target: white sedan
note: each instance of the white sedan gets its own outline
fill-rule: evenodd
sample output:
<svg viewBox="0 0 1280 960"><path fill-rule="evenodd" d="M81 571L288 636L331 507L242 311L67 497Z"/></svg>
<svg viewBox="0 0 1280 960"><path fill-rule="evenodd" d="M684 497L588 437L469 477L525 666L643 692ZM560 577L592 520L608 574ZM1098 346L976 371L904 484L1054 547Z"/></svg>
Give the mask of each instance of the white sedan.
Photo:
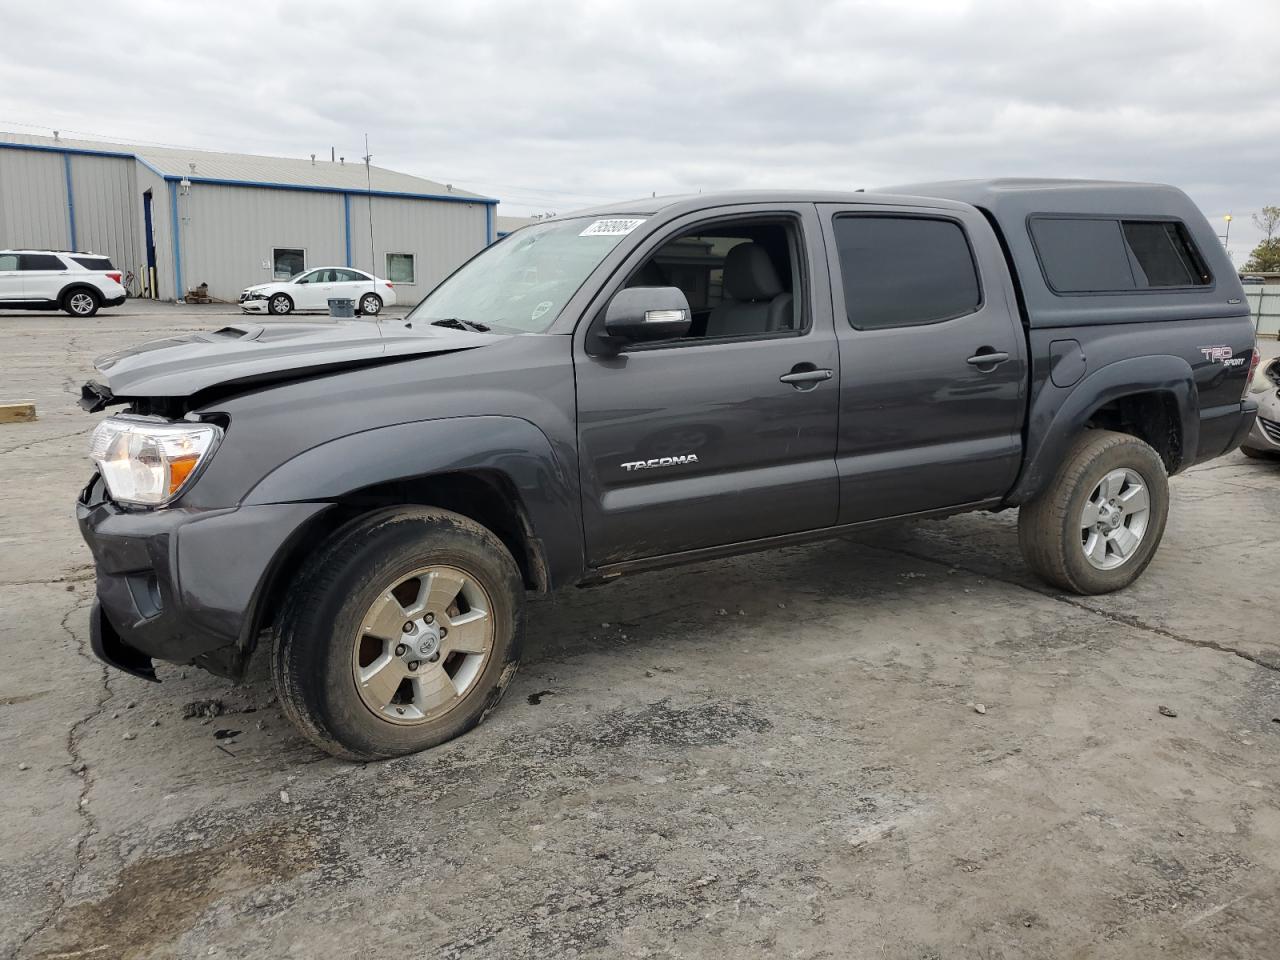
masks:
<svg viewBox="0 0 1280 960"><path fill-rule="evenodd" d="M356 302L356 313L370 316L379 314L384 307L397 304L395 290L390 282L355 269L344 267L321 267L306 271L287 281L278 281L250 286L240 295L239 304L244 312L286 315L296 311L328 311L330 298L348 298Z"/></svg>

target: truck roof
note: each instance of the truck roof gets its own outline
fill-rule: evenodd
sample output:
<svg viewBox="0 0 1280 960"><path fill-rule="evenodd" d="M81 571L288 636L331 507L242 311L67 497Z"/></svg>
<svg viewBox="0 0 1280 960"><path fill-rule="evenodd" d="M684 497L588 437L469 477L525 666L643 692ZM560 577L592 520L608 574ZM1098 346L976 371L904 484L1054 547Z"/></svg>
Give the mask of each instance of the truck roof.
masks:
<svg viewBox="0 0 1280 960"><path fill-rule="evenodd" d="M1211 224L1185 193L1174 186L1151 183L1072 179L998 178L895 185L870 191L740 191L655 197L597 207L573 215L677 215L731 205L785 202L870 206L885 204L981 212L998 235L1018 289L1026 323L1032 327L1223 317L1248 313L1239 279ZM1112 229L1115 267L1127 277L1131 269L1119 231L1160 222L1182 224L1203 264L1200 281L1184 286L1146 286L1146 279L1132 281L1127 289L1053 289L1032 232L1042 220L1117 220ZM1078 264L1112 255L1078 239L1057 251L1058 263Z"/></svg>

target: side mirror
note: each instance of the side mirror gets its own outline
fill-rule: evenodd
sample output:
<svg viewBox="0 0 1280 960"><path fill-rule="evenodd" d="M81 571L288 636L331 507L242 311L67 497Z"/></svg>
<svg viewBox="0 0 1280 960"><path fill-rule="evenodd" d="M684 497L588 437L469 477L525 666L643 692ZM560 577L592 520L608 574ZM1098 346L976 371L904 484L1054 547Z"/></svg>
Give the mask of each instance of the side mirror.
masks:
<svg viewBox="0 0 1280 960"><path fill-rule="evenodd" d="M684 294L678 287L634 287L619 290L608 304L605 317L605 332L608 338L621 343L644 342L682 338L687 335L692 321L691 310Z"/></svg>

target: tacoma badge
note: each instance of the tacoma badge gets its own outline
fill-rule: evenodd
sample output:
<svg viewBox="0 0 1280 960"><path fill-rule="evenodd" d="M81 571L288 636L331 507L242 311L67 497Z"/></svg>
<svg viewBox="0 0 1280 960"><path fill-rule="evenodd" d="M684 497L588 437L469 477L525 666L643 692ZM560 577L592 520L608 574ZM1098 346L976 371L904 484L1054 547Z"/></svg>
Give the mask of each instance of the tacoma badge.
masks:
<svg viewBox="0 0 1280 960"><path fill-rule="evenodd" d="M698 463L698 458L696 454L669 456L641 461L625 462L621 466L629 472L660 467Z"/></svg>

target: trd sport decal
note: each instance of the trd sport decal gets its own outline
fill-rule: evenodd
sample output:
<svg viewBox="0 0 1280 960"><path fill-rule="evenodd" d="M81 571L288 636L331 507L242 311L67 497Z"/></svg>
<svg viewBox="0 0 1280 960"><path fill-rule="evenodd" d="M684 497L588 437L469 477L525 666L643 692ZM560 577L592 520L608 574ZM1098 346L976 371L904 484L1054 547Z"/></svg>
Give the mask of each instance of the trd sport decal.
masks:
<svg viewBox="0 0 1280 960"><path fill-rule="evenodd" d="M641 461L625 462L620 465L628 472L655 468L698 463L698 458L696 454L669 456Z"/></svg>
<svg viewBox="0 0 1280 960"><path fill-rule="evenodd" d="M1243 365L1249 357L1235 357L1233 349L1228 346L1199 347L1201 353L1205 356L1207 360L1220 362L1226 367L1234 367Z"/></svg>

